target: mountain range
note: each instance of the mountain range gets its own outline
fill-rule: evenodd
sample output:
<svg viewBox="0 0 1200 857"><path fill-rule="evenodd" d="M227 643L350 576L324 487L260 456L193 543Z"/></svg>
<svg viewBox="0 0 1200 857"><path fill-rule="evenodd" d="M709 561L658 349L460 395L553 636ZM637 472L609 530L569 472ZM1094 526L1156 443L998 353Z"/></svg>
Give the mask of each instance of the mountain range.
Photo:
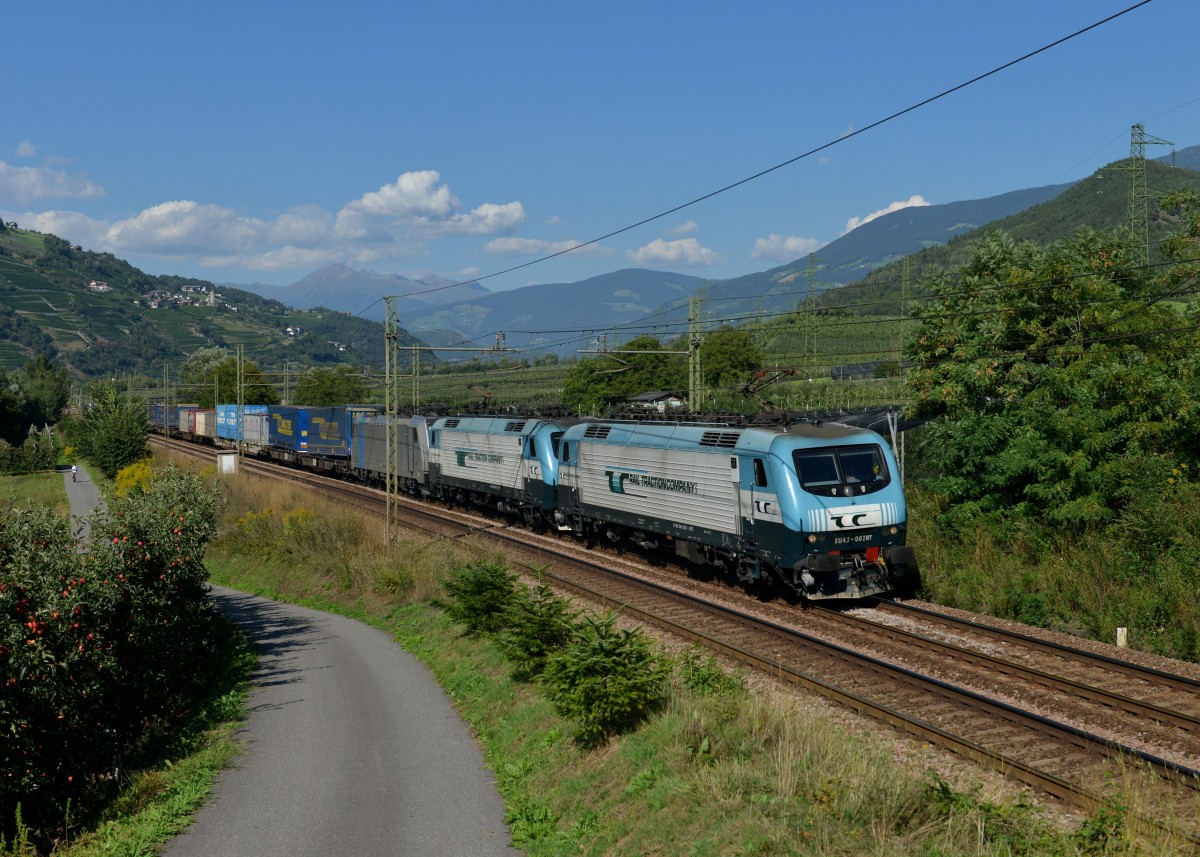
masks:
<svg viewBox="0 0 1200 857"><path fill-rule="evenodd" d="M54 236L0 226L0 368L16 366L39 352L64 361L75 373L87 377L133 371L180 360L198 347L244 344L262 352L261 358L279 364L346 362L376 367L382 361L384 296L398 295L399 324L432 346L458 341L490 342L493 331L512 335L509 346L534 346L561 354L577 351L590 332L652 333L664 338L681 332L691 296L702 289L705 322L730 322L787 311L811 296L825 306L859 303L878 308L880 300L899 300L900 260L907 260L914 282L926 269L949 269L964 260L970 242L984 230L1002 228L1019 238L1045 243L1071 235L1082 226L1117 227L1125 223L1129 186L1123 162L1116 162L1078 182L1016 191L984 199L902 209L870 221L822 248L817 254L771 269L717 282L671 272L627 268L574 283L543 284L494 293L477 283L454 283L441 277L417 280L336 266L320 269L288 287L225 284L218 290L209 282L169 276L150 276L110 254L85 251ZM1147 162L1148 185L1155 196L1174 189L1200 189L1200 145ZM1173 228L1171 219L1152 206L1151 239Z"/></svg>
<svg viewBox="0 0 1200 857"><path fill-rule="evenodd" d="M475 340L497 332L515 335L511 344L529 345L565 353L577 349L577 338L562 335L562 331L610 331L647 319L636 332L653 332L655 326L679 328L686 320L689 300L699 287L704 287L704 319L732 321L789 310L811 294L877 277L872 274L907 256L941 258L935 248L961 245L959 239L987 226L1008 226L1010 218L1027 213L1011 227L1027 233L1024 223L1053 223L1028 237L1054 241L1089 223L1108 227L1121 223L1123 198L1119 192L1109 194L1101 218L1093 205L1080 205L1081 195L1090 201L1095 192L1078 190L1059 210L1030 215L1085 181L1029 188L980 199L906 208L869 221L821 248L817 253L765 271L721 281L707 281L691 275L640 269L621 270L572 283L539 284L495 293L476 283L456 284L441 277L415 280L337 265L321 269L288 286L239 285L235 286L298 307L322 306L383 321L383 296L396 295L399 323L432 346ZM1200 145L1155 159L1148 167L1163 176L1169 166L1186 174L1200 167Z"/></svg>
<svg viewBox="0 0 1200 857"><path fill-rule="evenodd" d="M868 222L822 248L812 260L806 257L773 269L723 281L708 281L691 275L643 269L624 269L572 283L539 284L493 293L475 282L458 285L444 279L415 280L337 265L325 267L288 286L223 284L301 308L324 307L382 321L385 316L384 296L397 296L399 324L421 339L434 346L475 340L498 331L514 335L513 343L568 353L579 347L577 337L564 336L562 331L610 331L647 319L638 332L686 320L689 298L702 286L715 309L705 311L706 318L761 312L770 313L794 307L808 285L816 292L859 280L882 265L1052 199L1071 185L1063 184L1010 192L989 198L904 209Z"/></svg>
<svg viewBox="0 0 1200 857"><path fill-rule="evenodd" d="M386 315L383 297L397 296L397 311L403 313L419 312L433 306L469 300L490 294L488 290L477 283L456 283L444 277L434 276L413 280L400 276L353 269L344 265L330 265L314 271L299 281L286 286L225 283L220 285L249 292L298 308L324 307L384 322Z"/></svg>

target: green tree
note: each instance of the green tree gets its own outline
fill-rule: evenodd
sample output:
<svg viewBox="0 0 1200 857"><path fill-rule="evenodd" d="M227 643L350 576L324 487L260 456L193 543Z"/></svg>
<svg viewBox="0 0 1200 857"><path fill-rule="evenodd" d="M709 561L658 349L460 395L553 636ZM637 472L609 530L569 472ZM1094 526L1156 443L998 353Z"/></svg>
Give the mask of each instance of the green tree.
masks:
<svg viewBox="0 0 1200 857"><path fill-rule="evenodd" d="M297 385L293 402L298 405L325 406L334 406L368 402L370 394L361 376L352 367L343 364L333 368L317 367L301 377Z"/></svg>
<svg viewBox="0 0 1200 857"><path fill-rule="evenodd" d="M711 390L740 387L750 380L751 373L763 366L764 359L761 351L747 330L739 328L722 327L705 335L700 350L701 365L705 386Z"/></svg>
<svg viewBox="0 0 1200 857"><path fill-rule="evenodd" d="M187 400L196 402L201 408L213 408L216 404L237 402L237 358L224 348L213 347L196 350L180 368L180 395ZM267 381L263 373L254 362L243 360L242 371L244 404L277 404L280 400L274 386Z"/></svg>
<svg viewBox="0 0 1200 857"><path fill-rule="evenodd" d="M594 746L618 731L636 726L666 701L668 691L666 681L669 671L667 664L656 654L646 636L640 630L616 628L617 614L609 612L601 616L589 615L572 628L569 642L546 657L542 677L549 698L561 715L576 720L578 741L586 746Z"/></svg>
<svg viewBox="0 0 1200 857"><path fill-rule="evenodd" d="M21 443L29 427L25 417L24 399L17 380L0 369L0 439L15 445Z"/></svg>
<svg viewBox="0 0 1200 857"><path fill-rule="evenodd" d="M113 385L101 381L90 388L90 405L86 407L78 428L80 451L111 479L119 470L148 454L147 438L148 426L148 410L145 401L139 398L129 400Z"/></svg>
<svg viewBox="0 0 1200 857"><path fill-rule="evenodd" d="M1084 229L1075 237L1042 249L996 233L978 243L966 267L930 282L933 299L918 311L919 328L908 344L909 382L921 416L936 417L927 448L937 474L931 485L962 515L1005 511L1039 517L1054 525L1076 527L1109 521L1130 504L1166 491L1171 470L1193 455L1200 437L1200 363L1195 315L1161 300L1164 282L1138 264L1125 238Z"/></svg>
<svg viewBox="0 0 1200 857"><path fill-rule="evenodd" d="M211 386L215 374L221 365L232 356L226 347L207 347L198 349L191 353L179 369L179 383L185 390L192 389L199 390L206 385Z"/></svg>
<svg viewBox="0 0 1200 857"><path fill-rule="evenodd" d="M29 423L39 426L56 423L70 396L70 381L65 367L52 364L44 355L39 355L22 367L16 374L17 380L24 395L25 416Z"/></svg>
<svg viewBox="0 0 1200 857"><path fill-rule="evenodd" d="M687 385L687 369L686 356L674 354L651 354L613 353L612 355L580 360L570 369L564 382L563 399L565 403L581 411L597 411L607 405L616 404L645 392L683 390ZM617 352L650 351L664 351L666 347L652 336L640 336L613 350Z"/></svg>
<svg viewBox="0 0 1200 857"><path fill-rule="evenodd" d="M111 500L111 512L94 518L88 550L81 554L68 517L30 506L14 508L0 519L0 688L0 723L5 723L0 757L0 841L14 841L16 807L45 854L65 818L95 816L111 795L113 770L123 767L122 757L151 737L168 738L179 714L193 708L203 684L223 658L215 655L229 636L205 592L204 546L216 531L218 494L198 479L170 468L155 476L150 488Z"/></svg>

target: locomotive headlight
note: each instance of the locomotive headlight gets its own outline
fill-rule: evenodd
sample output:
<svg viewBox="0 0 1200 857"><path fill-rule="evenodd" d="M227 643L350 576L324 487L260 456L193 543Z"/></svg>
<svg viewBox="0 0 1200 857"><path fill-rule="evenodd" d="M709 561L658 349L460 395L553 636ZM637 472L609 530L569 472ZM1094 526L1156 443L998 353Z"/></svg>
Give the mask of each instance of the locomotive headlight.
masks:
<svg viewBox="0 0 1200 857"><path fill-rule="evenodd" d="M889 531L890 535L894 536L898 534L898 527L894 526L892 526Z"/></svg>
<svg viewBox="0 0 1200 857"><path fill-rule="evenodd" d="M811 543L815 543L817 539L816 535L814 534L809 534L807 538L808 542Z"/></svg>

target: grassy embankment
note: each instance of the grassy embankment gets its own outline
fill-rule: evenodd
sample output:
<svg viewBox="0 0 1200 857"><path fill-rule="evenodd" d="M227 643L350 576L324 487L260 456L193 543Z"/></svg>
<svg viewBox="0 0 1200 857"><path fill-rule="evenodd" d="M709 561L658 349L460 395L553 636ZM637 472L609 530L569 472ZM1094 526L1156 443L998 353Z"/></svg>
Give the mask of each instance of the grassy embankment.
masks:
<svg viewBox="0 0 1200 857"><path fill-rule="evenodd" d="M909 488L909 541L918 550L927 597L937 602L1113 644L1117 627L1127 627L1131 648L1195 662L1200 658L1200 486L1182 475L1162 492L1121 513L1115 522L1069 538L1039 522L1014 516L999 520L980 519L973 527L957 534L939 522L942 508L937 498L912 483Z"/></svg>
<svg viewBox="0 0 1200 857"><path fill-rule="evenodd" d="M45 472L30 474L0 476L0 510L14 504L30 504L51 509L59 514L67 514L69 510L64 480L64 474L59 472Z"/></svg>
<svg viewBox="0 0 1200 857"><path fill-rule="evenodd" d="M311 497L283 488L242 480L230 483L225 527L208 552L213 580L246 591L351 615L385 629L432 668L478 736L504 798L514 842L530 854L862 854L979 855L1172 854L1186 849L1135 828L1119 806L1137 805L1136 793L1121 794L1118 804L1067 831L1011 792L984 789L981 779L924 751L912 751L887 730L848 724L820 704L723 673L706 657L692 653L676 657L669 705L646 724L591 751L572 741L573 725L559 717L535 684L516 682L500 648L488 638L468 635L431 604L449 567L469 560L479 545L439 540L407 540L387 556L380 523L334 507L313 508Z"/></svg>

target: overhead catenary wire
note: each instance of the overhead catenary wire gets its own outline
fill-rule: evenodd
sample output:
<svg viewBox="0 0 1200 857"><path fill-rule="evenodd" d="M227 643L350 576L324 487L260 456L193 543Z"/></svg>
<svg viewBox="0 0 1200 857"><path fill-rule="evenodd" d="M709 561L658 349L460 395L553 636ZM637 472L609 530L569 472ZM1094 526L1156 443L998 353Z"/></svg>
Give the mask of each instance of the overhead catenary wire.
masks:
<svg viewBox="0 0 1200 857"><path fill-rule="evenodd" d="M562 250L539 257L533 260L480 276L410 293L406 297L433 293L496 277L536 265L598 243L676 213L763 177L866 133L938 101L1055 48L1149 4L1153 0L1141 0L1128 7L958 84L950 87L900 110L810 149L789 159L663 211ZM354 314L362 315L385 299L381 298Z"/></svg>

